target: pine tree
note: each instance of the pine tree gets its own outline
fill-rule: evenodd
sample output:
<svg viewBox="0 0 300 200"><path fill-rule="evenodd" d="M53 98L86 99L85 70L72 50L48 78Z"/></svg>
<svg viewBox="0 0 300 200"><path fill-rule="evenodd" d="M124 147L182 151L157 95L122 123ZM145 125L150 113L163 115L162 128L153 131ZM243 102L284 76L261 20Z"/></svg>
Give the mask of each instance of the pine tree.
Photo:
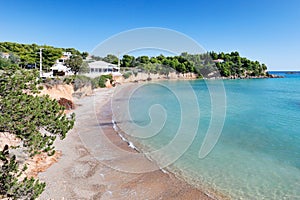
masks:
<svg viewBox="0 0 300 200"><path fill-rule="evenodd" d="M34 199L38 197L43 191L45 187L45 183L41 183L33 178L28 179L27 177L20 179L23 173L27 168L26 164L20 171L18 164L14 155L10 157L9 152L8 145L5 145L4 149L0 153L0 159L2 163L0 170L0 198L7 197L11 199Z"/></svg>
<svg viewBox="0 0 300 200"><path fill-rule="evenodd" d="M59 105L57 101L49 98L49 96L37 96L38 90L37 86L38 82L37 77L37 71L21 69L15 66L11 66L2 71L0 78L1 82L0 83L0 132L8 132L15 135L15 136L23 141L23 145L31 156L41 152L42 151L53 155L53 143L57 136L62 139L65 138L66 134L74 125L74 118L73 114L69 120L63 112L64 107Z"/></svg>
<svg viewBox="0 0 300 200"><path fill-rule="evenodd" d="M59 105L57 101L49 98L49 96L39 96L38 79L38 72L34 70L24 70L15 65L9 65L5 64L0 71L0 132L7 132L14 135L22 141L19 146L13 148L21 148L26 152L28 156L33 156L42 152L47 152L49 156L55 153L53 143L57 137L64 138L69 130L74 126L74 115L67 117L64 113L64 107ZM34 199L40 195L44 189L45 184L38 181L32 178L20 178L22 173L27 168L19 169L19 164L14 155L9 155L8 145L4 149L0 154L1 161L0 164L0 197L8 197L12 199Z"/></svg>

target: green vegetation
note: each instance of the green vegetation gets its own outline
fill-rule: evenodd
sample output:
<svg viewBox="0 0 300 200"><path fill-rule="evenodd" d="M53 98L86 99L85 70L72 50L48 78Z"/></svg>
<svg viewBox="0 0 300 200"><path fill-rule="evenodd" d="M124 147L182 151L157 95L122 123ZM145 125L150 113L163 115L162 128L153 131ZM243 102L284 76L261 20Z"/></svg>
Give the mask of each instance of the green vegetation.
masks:
<svg viewBox="0 0 300 200"><path fill-rule="evenodd" d="M90 71L90 70L89 66L87 62L83 61L82 65L79 67L79 72L78 70L79 75L81 73L89 73Z"/></svg>
<svg viewBox="0 0 300 200"><path fill-rule="evenodd" d="M192 55L185 53L182 54L182 56L189 60L204 77L213 72L217 69L222 77L234 77L243 78L248 77L267 76L266 72L267 68L265 64L261 64L257 61L252 61L246 58L240 56L238 52L226 53L218 53L212 52L208 54L200 54Z"/></svg>
<svg viewBox="0 0 300 200"><path fill-rule="evenodd" d="M127 79L132 75L132 72L125 72L123 75L124 78Z"/></svg>
<svg viewBox="0 0 300 200"><path fill-rule="evenodd" d="M28 179L27 177L22 179L20 178L23 174L23 173L27 168L26 164L21 170L15 155L11 156L10 157L8 145L5 145L4 149L0 153L0 158L2 163L0 171L0 198L5 197L12 199L36 199L43 191L46 185L45 183L41 183L33 178Z"/></svg>
<svg viewBox="0 0 300 200"><path fill-rule="evenodd" d="M101 60L103 60L103 61L114 64L118 64L118 60L117 56L110 54L109 54Z"/></svg>
<svg viewBox="0 0 300 200"><path fill-rule="evenodd" d="M111 83L112 81L112 75L110 74L108 75L101 75L100 77L96 77L95 79L96 81L96 86L102 88L106 87L105 82L106 84L106 82L108 79Z"/></svg>
<svg viewBox="0 0 300 200"><path fill-rule="evenodd" d="M198 74L201 77L213 77L218 76L236 78L267 76L266 70L267 66L256 61L252 61L246 58L240 56L238 52L226 53L217 53L213 52L200 54L189 54L185 52L178 56L170 56L166 57L162 55L154 57L142 56L136 57L129 55L124 55L120 62L123 71L133 71L133 73L139 72L156 73L168 75L171 71L175 71L179 73L186 73L190 72ZM9 42L0 42L0 52L6 53L10 53L9 62L12 63L18 63L22 68L29 64L33 64L39 67L39 49L43 47L43 67L47 72L57 59L61 57L64 51L72 53L72 57L66 61L66 65L72 69L75 73L88 73L88 65L82 60L88 56L87 52L80 53L79 51L73 48L57 48L45 45L27 44L21 44ZM93 60L102 60L114 64L118 64L118 57L114 55L110 54L103 58L95 56L91 56Z"/></svg>
<svg viewBox="0 0 300 200"><path fill-rule="evenodd" d="M82 75L71 76L64 78L64 80L63 81L68 84L72 83L75 91L85 86L90 86L94 89L95 88L102 88L106 87L105 84L105 83L108 79L111 83L113 82L112 75L110 74L106 75L102 75L94 78L92 78Z"/></svg>
<svg viewBox="0 0 300 200"><path fill-rule="evenodd" d="M185 52L178 56L170 56L166 57L162 55L156 56L157 57L140 56L136 58L130 55L124 55L121 61L121 67L123 71L141 72L150 73L156 73L168 75L171 72L175 71L179 73L189 73L189 72L198 74L201 77L217 77L242 78L251 77L268 76L267 71L266 73L267 68L265 64L261 64L257 61L252 61L246 58L240 56L238 52L226 53L218 53L212 52L200 54L189 54ZM117 57L110 55L106 57L108 57L117 59ZM105 61L112 63L110 59ZM127 74L123 77L127 78Z"/></svg>
<svg viewBox="0 0 300 200"><path fill-rule="evenodd" d="M51 99L47 96L37 96L31 94L37 94L38 92L37 83L38 85L37 76L37 71L33 70L24 70L14 66L10 66L1 72L0 95L1 114L0 119L0 132L8 132L23 140L23 145L30 154L30 155L34 155L42 151L46 152L53 153L53 143L57 136L63 139L68 131L73 127L73 121L66 118L62 111L63 109L56 101ZM47 134L43 134L39 131L42 129L48 132Z"/></svg>
<svg viewBox="0 0 300 200"><path fill-rule="evenodd" d="M93 88L92 80L91 78L83 75L78 75L74 76L69 76L64 79L64 83L65 82L69 84L71 83L73 85L74 91L76 91L81 88L85 86L90 86L90 84Z"/></svg>
<svg viewBox="0 0 300 200"><path fill-rule="evenodd" d="M194 68L188 60L181 56L166 57L162 55L155 57L141 56L136 58L133 56L128 55L124 55L121 61L121 67L124 68L137 68L145 72L150 73L154 73L167 74L169 73L171 69L166 70L166 67L171 68L181 73L192 72L194 72Z"/></svg>
<svg viewBox="0 0 300 200"><path fill-rule="evenodd" d="M100 60L110 63L114 64L118 64L118 57L114 55L110 54L109 54L105 57L101 57L92 55L91 58L96 61L100 61Z"/></svg>
<svg viewBox="0 0 300 200"><path fill-rule="evenodd" d="M4 53L8 53L16 56L15 60L18 60L18 63L20 67L24 67L29 64L34 64L39 68L40 55L39 54L40 48L42 48L43 64L43 69L47 71L52 67L56 60L60 58L63 54L63 52L71 52L73 56L79 56L84 59L88 56L88 55L87 51L82 53L77 50L73 48L58 48L50 46L45 45L29 44L21 44L10 42L0 42L0 52Z"/></svg>
<svg viewBox="0 0 300 200"><path fill-rule="evenodd" d="M49 98L49 96L37 96L39 90L38 71L34 70L25 70L5 59L0 59L0 114L0 133L8 133L13 135L21 140L19 145L11 148L17 148L23 151L29 157L43 152L47 152L49 156L55 153L53 144L57 137L63 139L74 124L74 115L67 117L64 113L64 107L59 105L57 101ZM0 166L0 198L8 197L14 199L34 199L42 192L45 186L44 183L40 183L34 179L21 179L19 175L26 169L19 169L15 155L10 155L6 146L0 154L1 159Z"/></svg>
<svg viewBox="0 0 300 200"><path fill-rule="evenodd" d="M71 68L71 69L74 73L75 75L80 71L83 64L83 60L81 56L75 55L73 55L70 57L71 58L65 61L66 66Z"/></svg>

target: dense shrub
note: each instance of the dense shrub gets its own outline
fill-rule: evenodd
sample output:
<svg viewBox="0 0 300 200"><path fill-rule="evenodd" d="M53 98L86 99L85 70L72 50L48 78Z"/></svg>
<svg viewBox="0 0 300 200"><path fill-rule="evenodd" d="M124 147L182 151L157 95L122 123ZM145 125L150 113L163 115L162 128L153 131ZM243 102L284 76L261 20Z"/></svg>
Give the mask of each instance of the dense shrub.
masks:
<svg viewBox="0 0 300 200"><path fill-rule="evenodd" d="M77 75L73 82L73 86L75 91L76 91L81 88L85 86L90 86L92 83L92 79L86 76L82 75Z"/></svg>
<svg viewBox="0 0 300 200"><path fill-rule="evenodd" d="M127 79L133 74L131 72L127 72L123 74L123 76L126 80ZM137 76L137 72L136 75L134 76Z"/></svg>
<svg viewBox="0 0 300 200"><path fill-rule="evenodd" d="M53 144L57 137L62 139L66 137L67 132L74 126L74 114L68 117L61 111L65 109L57 103L58 102L45 95L41 96L35 94L39 93L38 87L40 83L38 76L38 71L34 70L25 70L13 65L8 65L5 69L0 71L0 132L7 132L13 135L17 138L21 140L20 145L14 148L20 148L27 157L35 155L43 152L47 152L49 156L55 153ZM22 174L26 169L19 166L15 156L10 153L7 144L4 149L0 153L0 198L19 199L35 199L44 191L45 184L38 181L32 178L21 178Z"/></svg>
<svg viewBox="0 0 300 200"><path fill-rule="evenodd" d="M96 85L96 87L98 87L103 88L107 86L105 84L106 82L108 79L111 83L113 79L112 80L112 75L110 74L107 75L101 75L100 77L96 77L94 80L94 81Z"/></svg>

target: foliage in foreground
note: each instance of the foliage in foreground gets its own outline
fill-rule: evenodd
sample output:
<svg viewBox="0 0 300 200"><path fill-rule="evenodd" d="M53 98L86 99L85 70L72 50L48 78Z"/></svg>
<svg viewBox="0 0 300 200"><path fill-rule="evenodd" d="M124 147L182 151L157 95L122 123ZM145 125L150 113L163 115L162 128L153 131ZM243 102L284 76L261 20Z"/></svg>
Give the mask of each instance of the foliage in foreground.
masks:
<svg viewBox="0 0 300 200"><path fill-rule="evenodd" d="M55 153L53 144L57 137L64 138L69 130L74 126L74 115L67 117L64 113L64 107L59 105L57 101L52 99L48 96L38 96L39 90L38 86L39 82L37 78L39 73L34 70L24 70L15 65L8 63L1 64L1 59L0 62L0 94L0 133L7 132L13 135L21 140L18 146L13 148L19 148L29 157L43 152L47 152L49 156ZM35 199L44 190L45 184L34 179L22 178L20 177L25 168L19 169L18 161L14 155L10 155L7 145L0 155L1 159L0 166L1 170L0 175L0 192L1 198L8 197L12 199Z"/></svg>
<svg viewBox="0 0 300 200"><path fill-rule="evenodd" d="M53 143L57 136L62 139L65 138L67 132L73 127L74 121L74 115L69 120L63 112L64 108L58 104L56 100L49 99L49 96L37 96L38 90L37 72L33 70L24 70L15 66L11 66L1 72L0 95L1 116L0 117L0 132L9 132L22 140L24 146L30 155L34 155L43 151L53 155Z"/></svg>
<svg viewBox="0 0 300 200"><path fill-rule="evenodd" d="M38 197L43 191L45 187L45 183L41 183L33 178L28 179L28 177L22 178L23 172L27 169L26 164L21 170L16 160L16 156L14 155L10 157L9 152L7 144L0 153L0 158L2 162L0 172L0 198L7 197L13 199L34 199Z"/></svg>

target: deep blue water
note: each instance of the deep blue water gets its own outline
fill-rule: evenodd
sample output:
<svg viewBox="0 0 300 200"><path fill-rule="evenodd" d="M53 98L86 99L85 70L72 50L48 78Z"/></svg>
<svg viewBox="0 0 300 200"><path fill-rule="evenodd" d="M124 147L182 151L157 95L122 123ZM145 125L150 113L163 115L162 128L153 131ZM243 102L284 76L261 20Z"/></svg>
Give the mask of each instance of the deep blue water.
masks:
<svg viewBox="0 0 300 200"><path fill-rule="evenodd" d="M144 85L135 91L130 100L129 109L134 122L142 127L152 122L148 112L152 105L162 106L167 120L155 136L144 139L136 137L135 141L141 143L145 151L161 149L169 144L174 138L178 137L178 131L184 122L185 126L183 132L187 135L186 139L190 140L189 136L193 134L195 122L199 128L188 149L184 149L183 155L169 166L167 168L182 178L208 192L217 196L221 193L234 199L300 199L300 73L290 74L283 72L269 72L279 75L284 75L286 78L272 79L224 80L223 83L226 95L217 98L225 98L226 102L225 122L217 143L209 154L203 159L199 159L199 151L211 122L212 117L221 122L222 117L215 114L212 105L211 95L208 91L208 85L215 85L214 80L208 81L201 80L191 81L167 81L162 84L152 83ZM162 152L166 154L181 151L184 147L177 142L172 151ZM161 109L154 110L151 117L162 116ZM166 155L155 154L154 159L159 159ZM192 102L195 97L198 104L198 109ZM151 133L152 130L146 130L140 134ZM192 105L184 107L185 103L190 101ZM190 95L191 88L196 96ZM185 137L180 138L184 143Z"/></svg>

